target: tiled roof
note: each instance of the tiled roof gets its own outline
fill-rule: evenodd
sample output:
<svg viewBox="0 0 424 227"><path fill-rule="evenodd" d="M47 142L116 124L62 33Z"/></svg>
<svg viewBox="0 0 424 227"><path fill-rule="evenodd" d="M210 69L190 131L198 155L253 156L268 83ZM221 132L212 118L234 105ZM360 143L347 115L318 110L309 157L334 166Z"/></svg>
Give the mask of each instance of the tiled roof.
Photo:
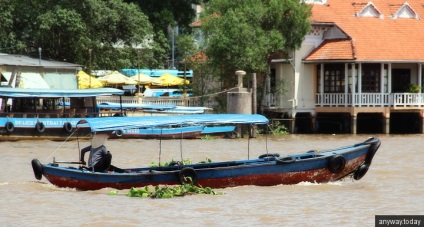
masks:
<svg viewBox="0 0 424 227"><path fill-rule="evenodd" d="M190 60L194 62L201 63L205 62L207 58L207 57L204 51L200 51L194 54L195 55L190 56Z"/></svg>
<svg viewBox="0 0 424 227"><path fill-rule="evenodd" d="M201 27L201 23L202 24L200 20L197 20L193 22L189 25L192 27Z"/></svg>
<svg viewBox="0 0 424 227"><path fill-rule="evenodd" d="M355 59L355 56L351 40L341 39L332 39L330 40L325 40L324 42L305 58L305 60L317 60L321 59L332 60L351 60Z"/></svg>
<svg viewBox="0 0 424 227"><path fill-rule="evenodd" d="M350 1L342 0L327 0L327 4L321 5L312 5L312 15L311 19L312 23L334 23L350 37L353 41L343 40L327 40L314 50L305 60L320 60L347 59L348 55L352 59L359 61L424 61L424 21L420 18L424 16L424 2L421 0L403 0L374 0L371 2L368 0L354 0ZM410 14L412 18L405 18Z"/></svg>

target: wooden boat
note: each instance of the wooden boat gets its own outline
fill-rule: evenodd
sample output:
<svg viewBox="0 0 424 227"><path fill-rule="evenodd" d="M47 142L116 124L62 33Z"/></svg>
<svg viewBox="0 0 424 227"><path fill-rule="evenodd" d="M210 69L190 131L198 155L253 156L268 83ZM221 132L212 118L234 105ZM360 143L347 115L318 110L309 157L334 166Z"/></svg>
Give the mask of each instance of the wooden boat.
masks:
<svg viewBox="0 0 424 227"><path fill-rule="evenodd" d="M146 116L151 115L149 116L158 115L170 115L193 114L201 114L206 112L204 111L210 110L210 108L204 107L188 107L172 105L149 105L143 104L111 103L104 102L97 105L102 110L113 110L118 111L121 109L123 109L131 114L131 111L139 110L144 112Z"/></svg>
<svg viewBox="0 0 424 227"><path fill-rule="evenodd" d="M204 135L228 132L228 130L234 131L234 126L226 126L216 127L215 131L211 130L203 125L179 125L175 124L173 125L168 125L161 127L137 128L118 130L116 130L114 134L109 137L112 138L131 138L154 139L194 139L198 138L202 135ZM185 107L173 105L155 105L133 104L102 103L97 106L99 106L100 110L114 110L116 111L122 108L129 113L133 111L143 111L144 116L155 116L197 114L202 114L209 108L203 107Z"/></svg>
<svg viewBox="0 0 424 227"><path fill-rule="evenodd" d="M205 126L203 130L200 134L199 138L205 137L206 136L210 136L216 138L231 138L235 136L236 136L236 126L234 125L214 125L208 126L209 125Z"/></svg>
<svg viewBox="0 0 424 227"><path fill-rule="evenodd" d="M236 126L226 125L215 126L193 125L187 125L183 126L179 125L175 125L171 126L163 127L145 128L126 129L114 131L116 132L109 137L112 138L126 138L159 139L192 139L201 138L207 136L217 137L222 138L232 138L235 131Z"/></svg>
<svg viewBox="0 0 424 227"><path fill-rule="evenodd" d="M116 130L114 134L109 137L111 138L132 138L155 139L196 139L202 133L205 126L201 125L189 125L185 126L176 125L168 127L158 127L142 128L128 129Z"/></svg>
<svg viewBox="0 0 424 227"><path fill-rule="evenodd" d="M97 107L96 98L100 96L123 95L123 91L118 89L110 88L84 89L32 89L10 88L1 87L0 90L0 98L6 103L8 99L13 99L12 111L8 108L4 108L0 115L0 140L40 139L63 140L77 137L78 136L86 136L90 131L88 127L79 130L79 135L74 133L77 122L86 117L99 117L100 113Z"/></svg>
<svg viewBox="0 0 424 227"><path fill-rule="evenodd" d="M43 139L57 140L74 139L81 137L86 137L90 132L89 128L79 130L78 134L74 133L77 122L86 117L125 116L127 112L140 109L149 110L153 112L186 114L203 113L206 108L202 107L178 107L174 105L148 105L117 103L101 103L97 104L97 97L102 96L123 95L124 91L117 89L109 88L87 89L77 89L73 90L67 89L32 89L6 88L2 87L0 90L0 98L6 103L8 99L13 99L13 106L12 111L5 107L3 112L0 112L0 140ZM191 126L184 127L180 126L150 130L152 128L145 128L117 131L115 138L121 137L126 138L195 138L199 136L203 129L201 125Z"/></svg>
<svg viewBox="0 0 424 227"><path fill-rule="evenodd" d="M361 179L367 172L371 164L372 160L380 145L380 139L373 137L362 142L342 147L319 151L312 151L281 157L277 154L271 154L265 153L256 159L193 164L187 165L183 164L166 166L124 169L125 173L109 172L98 172L88 171L80 167L62 166L62 163L81 164L77 162L63 162L55 161L42 165L38 159L32 159L32 165L35 177L39 180L44 176L51 183L59 187L75 188L81 190L94 190L105 188L125 189L153 185L172 185L190 182L205 187L220 188L247 185L269 186L283 184L296 184L300 182L311 182L322 183L336 181L351 176L356 180ZM171 124L200 124L217 123L221 124L230 123L253 125L254 124L267 124L268 120L261 115L223 114L216 115L208 114L195 115L173 116L131 118L131 122L126 118L113 119L109 118L104 118L100 120L95 118L82 120L81 124L86 122L90 127L94 136L101 135L126 128L155 127Z"/></svg>

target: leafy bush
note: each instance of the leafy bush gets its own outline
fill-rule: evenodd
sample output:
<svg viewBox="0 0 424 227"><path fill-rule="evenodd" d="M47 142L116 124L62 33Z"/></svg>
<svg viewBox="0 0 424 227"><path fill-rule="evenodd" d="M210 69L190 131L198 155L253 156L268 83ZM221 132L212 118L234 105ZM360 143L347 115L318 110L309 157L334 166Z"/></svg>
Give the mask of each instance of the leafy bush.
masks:
<svg viewBox="0 0 424 227"><path fill-rule="evenodd" d="M170 160L172 161L168 162L162 162L161 161L160 166L171 166L182 165L186 165L193 164L191 160L189 159L183 159L182 163L181 161ZM202 163L210 163L213 161L209 158L205 158L207 159L204 161L200 161L199 164ZM154 162L151 162L150 165L150 167L158 167L158 164Z"/></svg>
<svg viewBox="0 0 424 227"><path fill-rule="evenodd" d="M206 136L201 137L201 140L214 140L215 138L213 136L209 135L204 135Z"/></svg>
<svg viewBox="0 0 424 227"><path fill-rule="evenodd" d="M421 90L421 86L413 84L410 84L407 89L407 92L412 93L417 93Z"/></svg>
<svg viewBox="0 0 424 227"><path fill-rule="evenodd" d="M270 129L268 130L267 130L263 128L257 127L256 129L256 133L259 134L265 134L267 133L275 135L284 135L289 134L287 127L279 122L280 121L275 121L266 126Z"/></svg>
<svg viewBox="0 0 424 227"><path fill-rule="evenodd" d="M188 195L199 194L220 195L224 193L220 192L216 192L209 187L205 187L197 186L190 184L182 184L184 185L168 186L155 186L154 191L150 191L150 187L146 186L142 188L131 188L125 196L131 197L152 198L172 198L178 196L183 196ZM110 195L118 195L119 193L116 189L107 193Z"/></svg>

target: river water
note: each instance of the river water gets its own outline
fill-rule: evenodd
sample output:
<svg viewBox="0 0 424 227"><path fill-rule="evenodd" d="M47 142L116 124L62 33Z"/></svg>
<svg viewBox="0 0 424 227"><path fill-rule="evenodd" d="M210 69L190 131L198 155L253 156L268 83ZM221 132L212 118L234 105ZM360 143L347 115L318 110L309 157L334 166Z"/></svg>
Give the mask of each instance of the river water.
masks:
<svg viewBox="0 0 424 227"><path fill-rule="evenodd" d="M124 196L128 190L121 190L118 195L107 195L113 189L104 189L96 191L80 191L58 188L47 182L45 178L38 182L34 177L30 163L33 158L38 158L42 163L53 160L74 161L78 159L78 142L32 141L0 142L1 157L0 162L2 169L0 176L0 226L186 226L337 226L374 226L375 215L391 214L424 214L424 176L423 159L424 135L380 135L382 144L374 159L369 172L359 182L349 178L339 182L324 184L301 183L297 185L281 185L269 187L245 186L215 190L224 193L220 195L195 195L169 199L134 198ZM253 158L267 152L285 155L314 149L318 150L347 145L365 140L368 135L288 135L264 138L259 135L256 139L174 140L112 140L105 143L113 155L113 165L124 167L148 166L152 162L158 163L159 149L161 153L161 161L178 160L182 157L197 162L210 158L214 161L224 161L234 159ZM89 142L80 142L80 148Z"/></svg>

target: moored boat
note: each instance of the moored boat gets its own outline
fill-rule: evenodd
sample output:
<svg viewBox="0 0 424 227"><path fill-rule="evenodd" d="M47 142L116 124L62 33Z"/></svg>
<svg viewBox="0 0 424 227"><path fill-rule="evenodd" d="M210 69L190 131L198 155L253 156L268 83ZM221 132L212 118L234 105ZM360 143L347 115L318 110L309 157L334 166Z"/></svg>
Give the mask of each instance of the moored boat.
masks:
<svg viewBox="0 0 424 227"><path fill-rule="evenodd" d="M342 147L319 151L309 151L282 157L278 154L272 154L266 153L254 159L192 164L184 164L180 162L165 166L133 168L124 168L124 172L99 172L89 171L82 167L81 162L59 162L54 159L51 163L43 164L37 159L32 159L32 165L35 177L39 180L44 176L51 183L59 187L75 188L81 190L94 190L106 188L126 189L151 185L170 185L191 183L205 187L220 188L247 185L269 186L281 184L296 184L302 182L310 182L323 183L335 181L351 176L354 180L359 180L366 174L381 143L379 139L374 136L362 142ZM260 115L228 114L215 116L208 114L202 114L176 118L172 116L156 117L137 117L130 120L126 118L111 119L106 117L100 121L94 118L81 120L80 124L87 123L95 137L107 135L117 130L145 127L159 127L171 124L225 124L232 123L249 125L260 124L267 124L268 120ZM61 166L62 163L80 165L75 167Z"/></svg>
<svg viewBox="0 0 424 227"><path fill-rule="evenodd" d="M33 89L11 88L2 87L0 90L0 98L3 99L3 104L9 103L13 105L4 107L0 113L0 140L40 139L62 140L75 138L78 136L86 136L90 131L88 127L81 126L77 133L74 129L78 121L84 118L91 117L99 117L99 108L97 107L96 98L100 96L122 95L123 91L118 89L110 88L82 89ZM8 101L13 99L13 102Z"/></svg>
<svg viewBox="0 0 424 227"><path fill-rule="evenodd" d="M116 130L109 138L131 138L154 139L196 139L202 133L205 126L199 125L193 125L183 126L175 125L171 127L158 127L142 128L128 129Z"/></svg>
<svg viewBox="0 0 424 227"><path fill-rule="evenodd" d="M79 137L86 137L91 131L86 127L80 126L78 131L75 130L77 122L84 118L90 117L91 118L115 116L113 117L125 117L138 110L146 111L150 114L194 114L203 113L208 108L200 107L181 107L173 105L147 105L124 103L97 103L98 96L120 96L124 94L122 90L110 88L82 89L30 89L10 88L2 87L0 90L0 97L4 106L0 112L0 140L44 139L57 140L75 139ZM116 131L115 138L195 138L199 136L203 129L202 125L192 126L194 125L184 126L179 126L164 128L144 128ZM11 107L5 104L11 102Z"/></svg>
<svg viewBox="0 0 424 227"><path fill-rule="evenodd" d="M235 125L213 125L209 126L205 126L203 130L200 134L200 137L209 136L213 137L228 138L232 138L235 133L236 127Z"/></svg>

